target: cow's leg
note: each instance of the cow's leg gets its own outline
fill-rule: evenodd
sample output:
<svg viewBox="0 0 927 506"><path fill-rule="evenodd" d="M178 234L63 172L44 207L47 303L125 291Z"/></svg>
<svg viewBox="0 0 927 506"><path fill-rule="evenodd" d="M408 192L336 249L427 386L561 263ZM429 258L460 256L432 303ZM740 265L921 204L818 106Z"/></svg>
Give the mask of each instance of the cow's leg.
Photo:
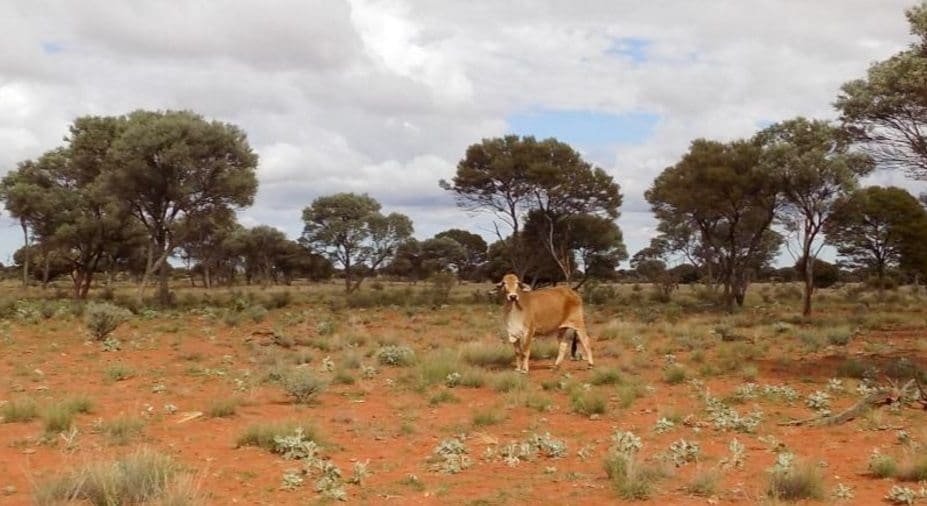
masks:
<svg viewBox="0 0 927 506"><path fill-rule="evenodd" d="M516 371L521 371L523 354L522 349L522 339L519 339L513 342L513 346L515 354L515 361L516 359L515 367Z"/></svg>
<svg viewBox="0 0 927 506"><path fill-rule="evenodd" d="M533 331L529 331L525 334L524 344L523 351L522 349L523 364L521 372L527 374L529 370L529 362L533 337Z"/></svg>
<svg viewBox="0 0 927 506"><path fill-rule="evenodd" d="M594 366L594 362L592 353L591 348L590 338L586 332L585 328L577 328L576 331L579 338L579 341L582 352L588 363L589 367Z"/></svg>
<svg viewBox="0 0 927 506"><path fill-rule="evenodd" d="M555 361L554 368L559 368L566 354L567 349L568 345L568 341L567 341L570 329L566 328L561 328L558 334L558 353L557 357Z"/></svg>

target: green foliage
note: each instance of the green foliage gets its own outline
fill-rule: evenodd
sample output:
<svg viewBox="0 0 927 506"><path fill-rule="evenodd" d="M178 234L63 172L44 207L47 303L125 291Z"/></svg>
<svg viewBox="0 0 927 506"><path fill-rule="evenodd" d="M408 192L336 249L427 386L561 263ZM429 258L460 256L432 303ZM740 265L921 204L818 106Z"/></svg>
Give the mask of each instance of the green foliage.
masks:
<svg viewBox="0 0 927 506"><path fill-rule="evenodd" d="M818 467L812 463L804 463L796 465L777 466L772 469L766 486L766 495L777 500L790 501L798 501L810 499L822 499L825 495L822 473Z"/></svg>
<svg viewBox="0 0 927 506"><path fill-rule="evenodd" d="M106 368L105 373L106 379L111 382L122 381L132 377L135 373L131 366L123 363L117 363Z"/></svg>
<svg viewBox="0 0 927 506"><path fill-rule="evenodd" d="M441 187L454 194L460 206L499 214L506 217L503 221L510 224L521 223L522 217L527 216L524 235L515 225L512 230L514 240L503 246L509 249L507 257L515 263L516 270L533 265L538 251L561 251L565 254L551 255L542 261L553 263L554 276L572 276L574 255L582 254L590 267L600 262L613 264L627 257L620 233L614 223L622 200L618 184L602 169L591 165L568 145L554 139L537 141L534 137L509 136L487 139L468 147L451 182L441 180ZM591 223L609 229L613 233L588 233ZM499 279L496 267L490 266L490 276ZM490 259L494 255L490 246ZM557 263L550 262L556 256Z"/></svg>
<svg viewBox="0 0 927 506"><path fill-rule="evenodd" d="M395 345L386 345L377 350L376 355L378 362L382 365L397 367L406 367L415 363L415 354L413 350L407 346Z"/></svg>
<svg viewBox="0 0 927 506"><path fill-rule="evenodd" d="M326 383L322 380L314 376L308 371L303 368L294 368L286 372L281 379L281 384L286 393L297 403L304 404L311 402L315 397L325 389Z"/></svg>
<svg viewBox="0 0 927 506"><path fill-rule="evenodd" d="M600 393L593 391L586 391L578 389L570 395L570 401L572 410L577 413L585 416L596 415L600 415L606 413L607 404L606 400Z"/></svg>
<svg viewBox="0 0 927 506"><path fill-rule="evenodd" d="M342 267L345 273L345 286L348 293L355 291L363 280L363 273L356 268L363 265L374 271L393 257L399 244L411 236L413 229L411 220L403 214L393 213L383 216L380 204L370 196L351 193L339 193L317 198L303 212L304 229L302 240L314 250L322 252Z"/></svg>
<svg viewBox="0 0 927 506"><path fill-rule="evenodd" d="M86 305L85 313L85 322L88 330L93 338L98 341L102 341L105 339L123 323L131 317L131 313L125 309L106 302L100 303L93 302Z"/></svg>
<svg viewBox="0 0 927 506"><path fill-rule="evenodd" d="M893 457L876 452L873 452L870 456L868 464L868 469L871 475L878 478L890 478L895 476L898 470L898 466L897 462Z"/></svg>
<svg viewBox="0 0 927 506"><path fill-rule="evenodd" d="M307 439L320 444L320 437L313 424L307 422L286 421L282 422L263 423L249 426L244 433L237 439L237 447L248 446L252 446L259 447L271 452L277 452L277 445L276 441L278 438L298 433Z"/></svg>
<svg viewBox="0 0 927 506"><path fill-rule="evenodd" d="M477 411L473 414L472 421L473 425L478 428L497 424L505 420L505 415L495 408Z"/></svg>
<svg viewBox="0 0 927 506"><path fill-rule="evenodd" d="M682 383L686 380L687 376L686 370L682 367L677 365L673 365L664 369L664 381L669 384L673 385Z"/></svg>

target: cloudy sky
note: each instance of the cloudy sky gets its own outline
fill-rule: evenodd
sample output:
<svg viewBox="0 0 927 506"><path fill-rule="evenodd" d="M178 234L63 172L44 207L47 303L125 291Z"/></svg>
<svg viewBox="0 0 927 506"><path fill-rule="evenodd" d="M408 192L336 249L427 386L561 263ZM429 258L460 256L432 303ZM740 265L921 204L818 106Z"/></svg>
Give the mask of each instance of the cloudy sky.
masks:
<svg viewBox="0 0 927 506"><path fill-rule="evenodd" d="M798 115L833 118L832 103L842 82L862 76L869 64L901 50L910 41L903 11L912 0L799 0L505 1L368 0L218 1L57 1L7 0L0 4L0 31L6 34L0 49L0 172L60 144L70 121L81 115L121 114L136 109L188 109L242 126L260 157L260 189L254 206L241 214L244 224L272 224L295 238L301 232L300 211L317 196L341 191L368 192L389 210L409 214L421 239L452 226L491 236L488 219L457 210L451 197L437 186L438 179L451 177L466 147L484 138L513 133L556 137L570 143L616 178L625 196L620 223L631 253L646 244L655 227L642 193L661 170L676 161L695 137L726 139L751 135L759 127ZM0 217L0 261L6 263L21 243L18 226L5 216ZM917 187L899 175L879 173L873 181Z"/></svg>

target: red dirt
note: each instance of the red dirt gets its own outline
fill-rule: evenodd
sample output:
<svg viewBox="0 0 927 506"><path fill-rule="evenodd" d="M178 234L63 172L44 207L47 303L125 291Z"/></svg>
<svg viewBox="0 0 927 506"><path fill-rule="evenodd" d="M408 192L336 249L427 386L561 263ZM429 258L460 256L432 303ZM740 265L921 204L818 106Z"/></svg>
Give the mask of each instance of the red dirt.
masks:
<svg viewBox="0 0 927 506"><path fill-rule="evenodd" d="M485 504L621 504L602 469L602 462L614 430L632 430L644 440L643 458L653 459L679 437L701 444L701 464L686 464L658 483L655 495L644 504L706 504L707 498L691 496L683 489L698 467L709 470L728 454L727 445L735 436L747 446L746 469L722 472L717 500L731 504L750 504L762 501L766 472L776 457L756 435L721 433L706 425L697 432L680 426L662 435L652 432L659 413L669 410L705 419L702 404L688 386L664 384L657 355L654 368L634 371L655 389L626 409L619 409L612 386L593 387L610 398L607 413L593 420L573 413L566 392L544 392L554 400L554 410L542 414L523 406L499 408L507 417L499 424L473 429L473 411L503 405L505 397L488 386L478 389L457 388L452 391L461 401L429 407L426 395L395 384L409 369L380 367L377 377L350 385L330 385L312 406L292 405L278 386L264 384L247 393L235 393L231 377L246 369L260 377L255 348L243 342L257 326L243 324L233 329L189 315L169 322L180 327L177 333L163 330L165 320L144 321L116 332L123 342L139 341L146 349L105 353L82 337L75 319L54 330L45 325L13 325L13 350L5 349L0 371L0 401L30 395L41 403L81 394L95 401L93 413L77 415L79 449L69 454L62 444L42 444L42 422L0 424L0 487L15 486L15 493L0 496L0 504L31 504L32 485L75 466L124 454L139 446L150 446L170 455L194 470L208 504L302 504L315 497L310 480L295 492L280 490L282 472L299 465L257 448L235 448L236 440L250 424L291 419L312 420L324 438L325 452L348 475L353 461L369 459L372 475L361 487L346 485L350 503L383 504L461 504L483 499ZM772 435L802 458L825 462L824 475L828 494L839 481L854 488L853 504L880 503L892 483L865 476L866 462L873 447L898 455L895 430L863 430L862 420L831 428L778 427L776 421L810 415L800 399L792 405L755 401L765 415L759 434ZM447 310L432 316L411 318L389 310L354 321L354 329L368 336L397 335L421 353L433 346L457 346L469 323ZM790 383L804 396L822 387L843 357L830 352L795 357L793 362L758 359L758 383ZM513 467L481 458L490 442L507 443L546 431L568 443L569 456L559 459L542 458ZM474 466L454 476L430 471L426 461L439 441L463 432ZM146 421L142 434L127 446L114 446L90 429L96 419L111 420L122 416L139 417ZM591 374L577 362L568 362L562 371L551 370L551 360L532 360L531 391L566 372L581 382ZM246 401L230 418L200 418L181 424L177 422L186 411L205 411L213 400L237 395ZM900 415L882 414L888 425L905 427L917 441L926 437L923 412L905 410ZM890 341L910 356L924 335L918 332L898 331L872 337ZM737 377L713 377L704 381L712 394L723 397L743 382ZM127 363L136 373L129 380L108 383L103 372L114 363ZM596 366L630 369L627 349L624 357L600 356ZM190 367L227 368L227 377L192 376ZM421 492L399 482L412 473L426 486ZM851 392L835 400L834 411L850 405L856 397ZM315 350L311 367L315 372L326 353ZM592 446L591 457L583 461L576 452L585 445ZM180 408L176 414L163 414L167 402ZM742 413L751 410L752 401L734 407ZM675 352L680 363L688 363L688 353ZM449 325L432 325L438 317L451 320ZM152 392L155 383L163 383L166 392ZM490 344L494 338L484 335L473 338ZM801 378L813 378L814 384L798 383ZM329 353L337 362L341 352Z"/></svg>

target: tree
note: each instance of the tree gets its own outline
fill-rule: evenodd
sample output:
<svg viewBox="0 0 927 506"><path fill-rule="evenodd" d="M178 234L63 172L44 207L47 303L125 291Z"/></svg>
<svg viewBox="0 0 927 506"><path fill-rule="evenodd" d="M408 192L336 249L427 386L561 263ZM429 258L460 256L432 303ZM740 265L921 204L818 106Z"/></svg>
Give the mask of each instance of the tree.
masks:
<svg viewBox="0 0 927 506"><path fill-rule="evenodd" d="M412 235L413 229L411 219L396 212L385 216L380 212L381 206L377 201L365 194L340 193L317 198L303 212L304 229L302 241L312 250L326 255L343 269L345 278L345 289L349 294L359 288L364 278L361 268L365 267L372 271L387 263L394 255L398 246Z"/></svg>
<svg viewBox="0 0 927 506"><path fill-rule="evenodd" d="M227 261L229 256L235 254L227 248L230 236L242 227L237 222L234 212L228 208L223 208L213 213L201 215L184 223L183 241L179 243L182 258L189 261L195 261L203 278L203 283L206 288L212 288L214 281L213 277L222 262Z"/></svg>
<svg viewBox="0 0 927 506"><path fill-rule="evenodd" d="M511 135L501 138L485 139L479 144L471 145L458 165L456 174L452 182L440 181L441 187L454 193L459 205L467 210L490 212L511 230L508 252L511 256L511 269L524 278L529 256L536 251L519 242L522 238L522 225L531 211L541 211L545 234L533 234L561 270L566 280L572 280L576 252L564 246L571 243L573 217L586 214L616 220L622 199L618 186L605 171L588 163L567 144L551 139L538 142L532 137L520 137ZM496 223L497 237L504 238ZM535 232L540 231L541 222L537 222Z"/></svg>
<svg viewBox="0 0 927 506"><path fill-rule="evenodd" d="M8 172L0 184L0 196L4 201L6 209L11 216L19 221L23 233L24 243L22 265L22 281L24 287L28 285L32 249L30 240L37 234L50 235L56 226L55 199L58 195L51 191L52 182L41 166L34 161L28 160L18 164L17 168Z"/></svg>
<svg viewBox="0 0 927 506"><path fill-rule="evenodd" d="M30 227L41 256L46 262L43 269L47 275L49 268L47 261L57 256L70 263L75 297L82 298L87 296L94 274L126 251L126 247L136 242L141 231L132 222L131 217L104 184L107 169L106 156L113 142L120 134L124 122L117 118L93 117L80 117L70 126L67 145L47 152L34 162L25 162L5 178L5 196L8 208L13 209ZM24 258L24 267L28 265L30 259Z"/></svg>
<svg viewBox="0 0 927 506"><path fill-rule="evenodd" d="M255 274L259 274L263 287L276 282L276 274L275 269L281 257L286 254L289 241L283 232L273 227L265 225L260 225L247 230L242 237L242 252L245 262L248 279L251 280Z"/></svg>
<svg viewBox="0 0 927 506"><path fill-rule="evenodd" d="M800 117L773 125L758 134L757 139L764 149L761 159L762 166L778 180L783 198L782 206L779 210L778 220L797 243L799 250L794 256L798 262L796 267L804 283L803 316L810 316L812 312L812 298L815 286L814 265L823 244L821 233L825 225L834 215L835 204L856 188L860 177L870 172L873 167L871 159L866 155L849 152L849 143L840 130L824 121L804 119Z"/></svg>
<svg viewBox="0 0 927 506"><path fill-rule="evenodd" d="M771 258L778 248L781 237L769 229L779 203L777 181L759 165L761 148L755 143L744 141L724 143L699 139L692 143L689 150L677 164L666 169L659 175L645 195L659 221L677 227L682 223L699 234L700 247L709 252L706 256L717 262L726 306L732 310L734 303L742 306L751 275Z"/></svg>
<svg viewBox="0 0 927 506"><path fill-rule="evenodd" d="M126 116L126 125L108 153L111 166L108 190L124 202L128 210L146 229L150 238L146 270L139 287L139 299L143 297L147 282L156 271L160 271L159 301L164 305L169 299L167 260L184 240L185 223L228 209L242 208L251 204L257 189L256 169L258 158L249 145L245 133L234 125L207 120L190 111L173 111L159 112L137 111Z"/></svg>
<svg viewBox="0 0 927 506"><path fill-rule="evenodd" d="M850 267L862 268L876 275L881 297L884 289L884 280L887 269L894 267L916 269L924 264L923 246L927 241L927 213L915 197L903 189L895 187L878 187L874 186L858 190L841 201L833 219L828 224L825 230L828 242L836 246L839 254Z"/></svg>
<svg viewBox="0 0 927 506"><path fill-rule="evenodd" d="M927 180L927 81L924 77L927 73L927 5L921 4L906 10L911 32L916 38L909 48L885 60L871 65L865 79L854 80L843 85L835 105L841 113L841 119L849 133L863 145L881 167L903 170L916 179Z"/></svg>
<svg viewBox="0 0 927 506"><path fill-rule="evenodd" d="M459 229L450 229L439 233L434 236L435 239L444 238L449 238L454 240L464 248L464 255L458 267L458 274L460 278L474 281L478 280L480 266L486 261L487 257L488 246L484 239L480 235Z"/></svg>

